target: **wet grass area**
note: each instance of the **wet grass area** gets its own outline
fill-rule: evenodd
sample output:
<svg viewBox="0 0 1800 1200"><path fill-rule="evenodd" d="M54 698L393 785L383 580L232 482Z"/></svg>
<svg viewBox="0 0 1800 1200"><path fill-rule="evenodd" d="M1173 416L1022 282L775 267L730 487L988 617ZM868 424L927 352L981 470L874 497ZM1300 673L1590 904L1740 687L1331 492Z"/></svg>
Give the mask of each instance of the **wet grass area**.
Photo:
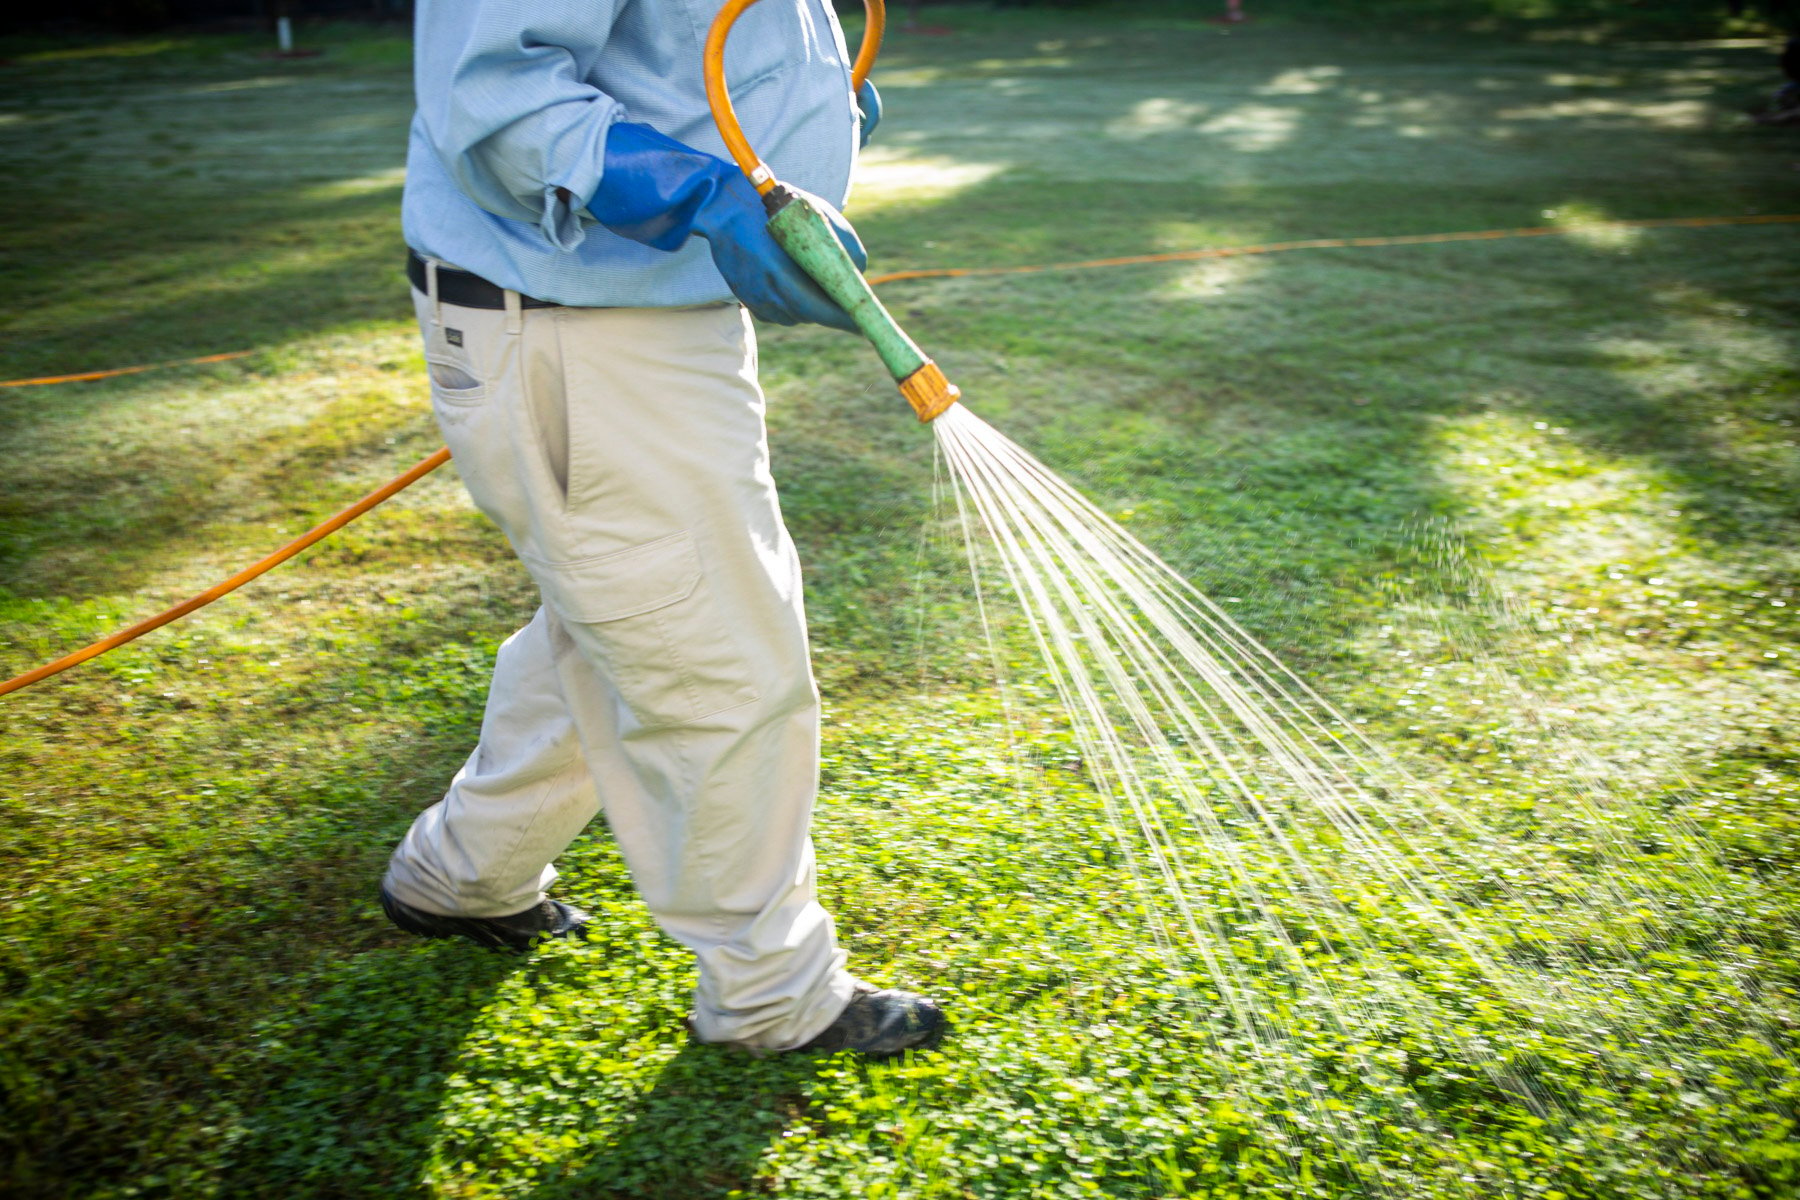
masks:
<svg viewBox="0 0 1800 1200"><path fill-rule="evenodd" d="M560 891L597 914L594 939L510 960L393 933L372 900L384 855L474 742L492 651L535 604L522 571L446 470L241 595L0 707L0 1191L21 1196L846 1197L1276 1196L1781 1197L1795 1193L1797 744L1800 226L1622 231L1608 219L1800 212L1800 140L1740 116L1774 78L1769 43L1314 24L1273 14L1228 33L1197 19L955 10L949 35L893 35L877 75L889 110L848 209L880 270L1045 262L1314 238L1558 224L1565 236L891 284L884 297L985 418L1062 474L1192 581L1496 845L1457 842L1461 875L1420 860L1518 966L1581 953L1630 1000L1630 1019L1537 1029L1452 951L1397 916L1385 950L1458 1026L1426 1029L1361 997L1366 1045L1302 1007L1289 970L1215 889L1267 1010L1314 1036L1306 1105L1269 1084L1297 1076L1236 1037L1182 946L1166 947L1065 715L1002 596L991 647L974 608L935 451L861 344L818 329L764 332L775 469L802 558L827 725L818 839L825 894L860 973L944 996L957 1028L941 1053L883 1066L830 1057L754 1060L684 1042L686 956L652 928L601 825L570 849ZM437 448L399 264L398 196L410 103L404 38L328 27L316 59L269 60L260 42L213 36L0 48L2 378L81 371L246 348L248 359L0 395L0 674L23 670L208 585ZM1321 976L1358 998L1356 959L1328 931L1290 927ZM1320 847L1317 872L1348 895L1369 882L1352 855Z"/></svg>

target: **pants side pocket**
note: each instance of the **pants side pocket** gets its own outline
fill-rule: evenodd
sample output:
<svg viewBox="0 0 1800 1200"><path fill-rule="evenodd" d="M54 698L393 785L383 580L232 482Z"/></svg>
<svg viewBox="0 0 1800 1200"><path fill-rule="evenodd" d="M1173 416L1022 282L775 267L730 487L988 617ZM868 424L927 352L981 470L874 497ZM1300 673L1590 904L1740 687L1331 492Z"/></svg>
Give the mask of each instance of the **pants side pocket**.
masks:
<svg viewBox="0 0 1800 1200"><path fill-rule="evenodd" d="M603 667L643 727L663 727L683 725L760 698L728 621L711 592L692 536L684 531L615 553L563 564L525 559L550 608L601 657Z"/></svg>

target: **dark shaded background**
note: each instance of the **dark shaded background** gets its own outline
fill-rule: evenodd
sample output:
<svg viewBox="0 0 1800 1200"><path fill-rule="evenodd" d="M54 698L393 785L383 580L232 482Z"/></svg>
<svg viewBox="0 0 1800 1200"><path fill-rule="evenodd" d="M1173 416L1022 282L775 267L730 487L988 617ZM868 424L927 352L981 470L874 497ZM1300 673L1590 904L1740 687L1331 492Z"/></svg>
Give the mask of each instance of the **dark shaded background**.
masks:
<svg viewBox="0 0 1800 1200"><path fill-rule="evenodd" d="M1392 21L1438 25L1467 25L1493 21L1549 23L1606 21L1625 29L1650 29L1691 34L1743 29L1746 22L1792 33L1800 22L1800 0L1560 0L1527 4L1519 0L1246 0L1252 18L1261 15L1321 19ZM272 26L276 18L397 21L409 18L413 0L68 0L56 5L34 5L0 13L0 34L118 31L135 32L179 26ZM984 0L983 6L1089 8L1122 7L1122 0ZM900 19L916 18L924 0L889 0ZM1182 0L1169 6L1191 11L1206 9L1206 0ZM834 0L840 8L861 10L859 0ZM953 7L963 0L931 0L931 7ZM1142 0L1133 0L1133 10L1142 11Z"/></svg>

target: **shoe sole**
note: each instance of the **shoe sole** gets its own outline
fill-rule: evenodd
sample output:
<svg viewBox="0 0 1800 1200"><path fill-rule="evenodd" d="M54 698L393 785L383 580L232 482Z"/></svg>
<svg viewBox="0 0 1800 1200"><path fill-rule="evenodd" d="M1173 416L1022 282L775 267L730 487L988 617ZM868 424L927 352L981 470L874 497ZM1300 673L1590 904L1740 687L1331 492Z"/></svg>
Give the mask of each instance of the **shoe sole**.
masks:
<svg viewBox="0 0 1800 1200"><path fill-rule="evenodd" d="M714 1046L736 1053L759 1059L786 1054L822 1054L855 1053L874 1061L896 1058L915 1051L931 1051L937 1049L949 1031L950 1024L947 1019L941 1019L936 1026L927 1032L922 1040L897 1050L881 1052L866 1050L851 1046L831 1051L803 1046L781 1051L758 1047L739 1042L708 1042L700 1037L696 1029L693 1014L683 1017L683 1026L691 1041L700 1045Z"/></svg>
<svg viewBox="0 0 1800 1200"><path fill-rule="evenodd" d="M388 895L384 888L379 893L379 900L384 913L395 926L404 932L430 939L464 938L488 949L517 954L527 954L539 941L555 938L580 938L585 936L585 921L577 921L564 930L537 932L520 942L476 919L429 914L402 907Z"/></svg>

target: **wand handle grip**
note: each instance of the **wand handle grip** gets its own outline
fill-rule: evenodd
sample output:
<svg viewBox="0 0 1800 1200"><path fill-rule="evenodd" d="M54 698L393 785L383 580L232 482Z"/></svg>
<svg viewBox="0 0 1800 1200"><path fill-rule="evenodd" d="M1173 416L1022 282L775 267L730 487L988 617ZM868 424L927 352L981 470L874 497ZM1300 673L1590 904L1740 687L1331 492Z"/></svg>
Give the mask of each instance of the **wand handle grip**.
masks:
<svg viewBox="0 0 1800 1200"><path fill-rule="evenodd" d="M827 218L807 196L777 183L765 197L773 211L767 226L778 243L852 318L871 344L922 421L930 421L958 400L960 392L893 319L841 243Z"/></svg>

